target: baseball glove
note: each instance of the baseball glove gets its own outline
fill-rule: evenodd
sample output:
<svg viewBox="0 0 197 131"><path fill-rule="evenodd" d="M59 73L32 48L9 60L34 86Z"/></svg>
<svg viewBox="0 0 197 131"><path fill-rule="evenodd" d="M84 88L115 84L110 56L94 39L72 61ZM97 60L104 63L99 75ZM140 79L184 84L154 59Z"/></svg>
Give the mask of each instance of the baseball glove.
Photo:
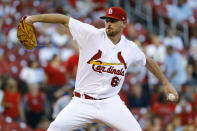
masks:
<svg viewBox="0 0 197 131"><path fill-rule="evenodd" d="M26 23L25 20L25 18L28 16L24 16L20 21L20 22L17 28L17 37L18 39L21 43L26 49L31 50L35 48L36 48L37 44L35 31L34 26Z"/></svg>

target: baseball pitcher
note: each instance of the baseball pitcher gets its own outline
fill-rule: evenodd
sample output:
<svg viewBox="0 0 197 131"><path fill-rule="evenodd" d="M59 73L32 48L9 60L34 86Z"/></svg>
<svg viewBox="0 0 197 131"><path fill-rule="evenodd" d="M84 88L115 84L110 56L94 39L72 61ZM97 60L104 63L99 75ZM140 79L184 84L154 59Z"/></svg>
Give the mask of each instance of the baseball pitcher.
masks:
<svg viewBox="0 0 197 131"><path fill-rule="evenodd" d="M96 122L104 123L114 129L121 131L140 131L142 130L132 114L121 99L118 94L123 83L126 72L129 66L133 64L138 65L145 65L165 86L165 92L168 100L170 94L174 96L174 101L178 100L178 95L175 89L171 85L157 65L153 60L145 56L145 54L139 49L135 43L125 38L122 33L127 23L127 16L125 11L119 7L111 7L106 12L105 16L99 17L105 20L105 28L101 29L98 29L91 25L79 21L71 17L60 14L44 14L28 16L21 21L26 24L33 26L33 23L37 22L56 23L62 24L70 30L73 38L77 42L79 49L79 59L74 96L69 104L61 111L53 122L49 125L48 131L71 131L89 123Z"/></svg>

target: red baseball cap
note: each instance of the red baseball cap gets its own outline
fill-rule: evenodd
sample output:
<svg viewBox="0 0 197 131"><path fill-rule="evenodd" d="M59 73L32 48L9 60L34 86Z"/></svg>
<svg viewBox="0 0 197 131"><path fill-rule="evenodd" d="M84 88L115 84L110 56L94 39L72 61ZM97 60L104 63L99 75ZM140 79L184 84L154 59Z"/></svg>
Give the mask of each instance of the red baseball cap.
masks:
<svg viewBox="0 0 197 131"><path fill-rule="evenodd" d="M126 13L122 8L118 7L112 7L108 9L107 8L105 16L101 16L100 18L102 19L111 18L123 21L127 21L127 14Z"/></svg>

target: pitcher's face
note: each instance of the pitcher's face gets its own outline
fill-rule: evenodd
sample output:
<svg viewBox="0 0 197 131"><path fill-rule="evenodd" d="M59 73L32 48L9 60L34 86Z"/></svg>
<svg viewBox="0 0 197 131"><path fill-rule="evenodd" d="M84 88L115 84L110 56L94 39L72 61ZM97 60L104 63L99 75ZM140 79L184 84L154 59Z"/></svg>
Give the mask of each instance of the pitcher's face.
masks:
<svg viewBox="0 0 197 131"><path fill-rule="evenodd" d="M105 29L108 36L115 36L122 31L125 26L125 22L124 24L123 21L118 20L111 18L106 18L105 22L106 20Z"/></svg>

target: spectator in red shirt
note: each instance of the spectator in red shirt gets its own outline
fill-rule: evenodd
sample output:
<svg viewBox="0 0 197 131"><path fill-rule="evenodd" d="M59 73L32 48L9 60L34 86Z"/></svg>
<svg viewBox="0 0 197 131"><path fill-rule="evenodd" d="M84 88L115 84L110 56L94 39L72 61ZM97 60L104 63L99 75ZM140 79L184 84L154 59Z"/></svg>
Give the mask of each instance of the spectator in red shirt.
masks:
<svg viewBox="0 0 197 131"><path fill-rule="evenodd" d="M53 87L55 88L59 88L64 85L66 84L66 69L63 65L63 64L60 59L59 55L54 55L52 59L47 65L45 68L45 72L47 76L48 80L48 84Z"/></svg>
<svg viewBox="0 0 197 131"><path fill-rule="evenodd" d="M17 87L17 83L15 79L13 78L8 78L4 92L3 105L5 110L4 111L5 116L8 116L15 120L18 120L19 118L23 121L24 121L24 117L23 110L20 103L21 103L20 98L21 97L18 91Z"/></svg>
<svg viewBox="0 0 197 131"><path fill-rule="evenodd" d="M70 76L75 79L76 77L76 75L78 64L79 55L77 54L75 54L70 57L68 59L66 63L66 68Z"/></svg>
<svg viewBox="0 0 197 131"><path fill-rule="evenodd" d="M28 125L32 128L36 128L41 119L41 118L44 114L44 109L45 99L46 101L45 96L45 95L41 90L40 92L38 84L29 84L28 88L28 92L24 95L24 100L26 112L26 120Z"/></svg>
<svg viewBox="0 0 197 131"><path fill-rule="evenodd" d="M47 86L46 91L49 101L54 102L56 98L54 97L54 93L59 89L63 87L67 82L66 73L66 69L65 65L61 61L59 55L54 55L52 59L49 62L45 68L45 71L48 82L48 88Z"/></svg>
<svg viewBox="0 0 197 131"><path fill-rule="evenodd" d="M79 55L77 50L76 53L68 58L67 62L66 60L65 66L67 71L67 77L68 79L67 86L62 87L62 88L57 90L54 95L57 99L58 98L64 95L66 91L67 92L69 90L71 89L69 88L73 88L75 87L75 83L77 71L78 63Z"/></svg>

